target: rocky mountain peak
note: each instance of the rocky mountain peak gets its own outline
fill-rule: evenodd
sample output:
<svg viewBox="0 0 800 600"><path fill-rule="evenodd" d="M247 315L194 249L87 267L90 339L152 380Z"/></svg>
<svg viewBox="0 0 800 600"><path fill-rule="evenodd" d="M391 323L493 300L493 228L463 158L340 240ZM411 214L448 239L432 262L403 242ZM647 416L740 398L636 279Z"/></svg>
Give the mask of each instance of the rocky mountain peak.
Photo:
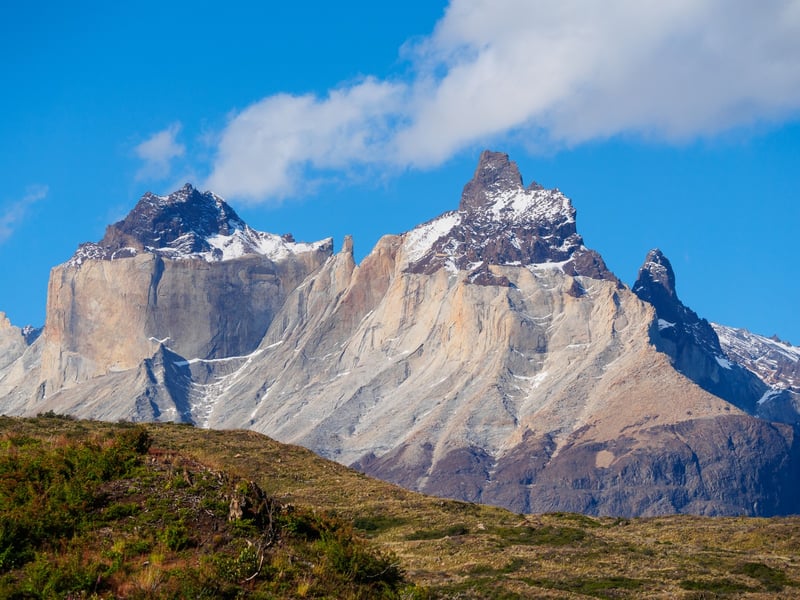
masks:
<svg viewBox="0 0 800 600"><path fill-rule="evenodd" d="M523 189L523 181L517 165L507 154L485 150L481 155L472 180L467 183L463 190L459 210L463 211L491 205L498 193L511 192Z"/></svg>
<svg viewBox="0 0 800 600"><path fill-rule="evenodd" d="M657 319L657 332L653 331L653 342L657 348L669 356L675 368L706 390L753 414L757 413L757 401L763 396L766 386L751 372L742 368L726 354L721 345L719 336L710 323L681 302L676 293L675 276L671 263L659 249L649 251L632 290L640 299L649 303L655 308Z"/></svg>
<svg viewBox="0 0 800 600"><path fill-rule="evenodd" d="M657 248L648 252L632 290L639 298L653 305L659 320L661 330L672 329L677 325L697 330L702 329L702 337L721 354L716 336L707 321L701 318L693 311L684 305L676 294L675 276L670 260Z"/></svg>
<svg viewBox="0 0 800 600"><path fill-rule="evenodd" d="M112 249L129 246L139 250L150 248L157 249L172 248L190 252L201 252L209 250L207 238L217 235L230 235L236 230L246 228L245 223L226 202L211 192L202 193L187 183L184 187L166 196L159 196L148 192L139 201L131 212L122 220L108 227L106 234L100 242L101 246Z"/></svg>
<svg viewBox="0 0 800 600"><path fill-rule="evenodd" d="M251 229L224 200L211 191L201 192L188 183L166 197L146 192L125 218L107 227L104 237L99 242L82 244L69 262L70 266L79 266L86 260L112 260L130 257L146 251L172 259L198 258L210 261L228 260L247 254L260 254L272 259L278 259L297 252L322 249L329 253L333 248L330 239L312 244L296 243L290 233L280 236Z"/></svg>
<svg viewBox="0 0 800 600"><path fill-rule="evenodd" d="M569 275L583 275L600 279L617 279L607 269L599 254L586 248L576 229L576 212L570 200L557 189L548 190L535 183L525 188L517 165L505 154L487 150L482 153L473 177L464 188L458 210L446 213L414 229L406 235L406 251L410 272L429 273L444 268L451 272L468 271L468 282L486 285L505 285L504 280L489 273L489 266L523 266L544 265L560 268Z"/></svg>
<svg viewBox="0 0 800 600"><path fill-rule="evenodd" d="M671 304L678 302L675 285L675 275L671 263L660 249L656 248L648 252L644 262L639 271L633 290L639 297L659 307L666 308Z"/></svg>

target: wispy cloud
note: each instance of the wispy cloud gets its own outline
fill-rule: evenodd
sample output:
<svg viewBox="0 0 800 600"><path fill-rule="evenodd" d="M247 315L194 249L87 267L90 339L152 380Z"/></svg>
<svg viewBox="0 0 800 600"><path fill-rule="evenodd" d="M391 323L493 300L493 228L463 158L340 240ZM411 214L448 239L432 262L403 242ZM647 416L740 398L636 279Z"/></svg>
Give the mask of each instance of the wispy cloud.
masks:
<svg viewBox="0 0 800 600"><path fill-rule="evenodd" d="M453 0L432 34L402 50L411 63L411 78L386 82L371 78L337 88L324 97L277 95L264 98L233 117L222 133L207 186L221 193L257 201L297 192L302 183L327 169L348 170L370 165L398 168L436 166L467 147L493 142L507 135L527 139L530 145L553 149L624 134L671 144L760 123L796 118L800 111L800 4L793 0L754 3L749 0L678 0L662 3L615 0L599 3L589 0Z"/></svg>
<svg viewBox="0 0 800 600"><path fill-rule="evenodd" d="M9 239L19 225L26 217L32 205L37 202L45 198L48 192L48 187L44 185L35 185L29 187L22 198L12 202L2 209L3 211L0 215L0 245Z"/></svg>
<svg viewBox="0 0 800 600"><path fill-rule="evenodd" d="M140 180L152 180L156 181L166 179L171 175L173 160L183 156L186 150L185 146L177 141L177 137L181 130L181 123L173 123L165 129L154 134L134 148L135 153L144 163L137 173L136 178Z"/></svg>

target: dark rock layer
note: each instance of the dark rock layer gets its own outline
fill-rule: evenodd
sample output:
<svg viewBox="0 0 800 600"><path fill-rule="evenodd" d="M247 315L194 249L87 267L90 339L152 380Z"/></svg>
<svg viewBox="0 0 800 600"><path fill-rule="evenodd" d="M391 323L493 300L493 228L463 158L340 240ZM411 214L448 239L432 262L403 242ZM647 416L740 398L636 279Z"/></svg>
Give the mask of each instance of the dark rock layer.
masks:
<svg viewBox="0 0 800 600"><path fill-rule="evenodd" d="M718 337L711 324L681 302L676 291L675 276L671 263L659 249L649 251L632 291L643 300L653 305L658 319L651 331L651 338L656 347L670 357L676 369L709 392L728 401L752 415L758 412L758 402L769 388L751 372L730 361L721 347Z"/></svg>

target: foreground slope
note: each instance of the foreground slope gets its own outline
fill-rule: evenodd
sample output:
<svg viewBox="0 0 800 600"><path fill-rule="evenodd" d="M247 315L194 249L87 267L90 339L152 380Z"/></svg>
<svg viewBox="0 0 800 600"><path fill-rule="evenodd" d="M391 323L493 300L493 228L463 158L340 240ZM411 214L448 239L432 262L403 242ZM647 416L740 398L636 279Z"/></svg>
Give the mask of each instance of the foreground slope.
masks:
<svg viewBox="0 0 800 600"><path fill-rule="evenodd" d="M87 424L63 424L52 418L29 423L0 420L0 587L2 598L292 598L300 596L373 599L415 594L415 586L407 586L395 557L368 547L354 537L351 526L340 520L281 503L252 481L210 467L187 456L152 446L152 438L144 428L126 424L102 428Z"/></svg>
<svg viewBox="0 0 800 600"><path fill-rule="evenodd" d="M282 445L254 432L204 430L172 425L147 425L145 438L135 426L44 418L29 420L0 418L0 444L13 450L15 469L34 456L60 460L96 454L106 465L122 467L85 487L103 492L82 517L86 529L76 532L68 544L51 544L65 529L52 530L33 561L0 574L0 590L32 581L38 594L61 590L107 597L168 597L180 589L185 597L254 597L269 590L274 598L314 597L491 598L787 598L800 597L800 558L796 542L800 527L797 517L773 519L673 517L635 520L594 518L565 513L525 517L495 508L422 496L370 478L315 456L303 448ZM357 578L359 571L347 567L378 565L381 558L392 557L392 569L406 572L406 581L383 586L377 577ZM88 468L98 470L101 460L52 478L51 489L80 483ZM256 498L263 489L262 501L229 521L230 509L247 497ZM273 507L273 530L257 519L259 506ZM313 539L314 525L329 527L327 541ZM259 547L260 534L271 531L272 545ZM6 518L9 504L2 504L0 518ZM348 521L357 535L348 534ZM204 560L202 571L194 566Z"/></svg>

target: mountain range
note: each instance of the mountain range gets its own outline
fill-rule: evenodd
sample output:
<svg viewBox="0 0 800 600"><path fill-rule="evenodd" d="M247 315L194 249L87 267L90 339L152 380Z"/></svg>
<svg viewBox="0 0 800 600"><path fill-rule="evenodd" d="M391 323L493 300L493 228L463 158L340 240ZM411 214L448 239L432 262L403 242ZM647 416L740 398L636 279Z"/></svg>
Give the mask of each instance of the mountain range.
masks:
<svg viewBox="0 0 800 600"><path fill-rule="evenodd" d="M770 515L800 512L800 347L706 321L679 300L671 262L658 249L648 253L634 286L629 289L581 239L572 202L559 191L524 183L517 167L505 154L485 151L456 208L401 235L385 235L358 265L350 237L336 253L331 238L310 244L251 229L220 197L188 185L167 197L146 193L125 219L109 226L102 240L81 245L73 257L50 272L45 328L21 330L0 318L0 413L28 415L51 411L100 420L177 421L217 429L248 428L296 444L380 478L431 494L503 506L519 512L574 511L593 515L722 514Z"/></svg>

